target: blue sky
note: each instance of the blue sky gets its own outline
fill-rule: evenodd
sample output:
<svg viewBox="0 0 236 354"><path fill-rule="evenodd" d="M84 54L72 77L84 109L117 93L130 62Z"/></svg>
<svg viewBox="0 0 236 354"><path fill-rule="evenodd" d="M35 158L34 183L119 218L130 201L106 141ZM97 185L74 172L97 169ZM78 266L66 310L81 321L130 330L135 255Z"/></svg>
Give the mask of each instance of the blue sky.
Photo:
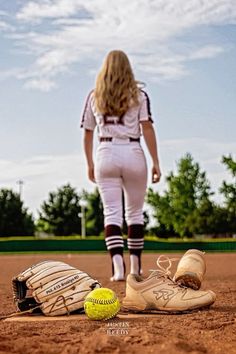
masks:
<svg viewBox="0 0 236 354"><path fill-rule="evenodd" d="M221 202L218 190L223 179L230 180L230 176L220 161L223 154L232 154L235 158L236 146L236 0L132 0L128 1L91 0L84 2L80 0L0 1L0 42L1 46L0 69L0 188L6 187L19 191L18 180L24 181L22 198L29 210L35 213L49 192L69 182L80 191L84 188L91 191L96 187L87 180L85 161L82 150L82 133L78 126L86 95L93 87L96 75L107 52L112 49L123 49L129 56L137 79L145 82L147 91L151 99L151 106L158 138L163 179L154 189L162 192L165 188L165 176L172 170L176 170L176 162L188 151L205 171L215 193L215 200Z"/></svg>

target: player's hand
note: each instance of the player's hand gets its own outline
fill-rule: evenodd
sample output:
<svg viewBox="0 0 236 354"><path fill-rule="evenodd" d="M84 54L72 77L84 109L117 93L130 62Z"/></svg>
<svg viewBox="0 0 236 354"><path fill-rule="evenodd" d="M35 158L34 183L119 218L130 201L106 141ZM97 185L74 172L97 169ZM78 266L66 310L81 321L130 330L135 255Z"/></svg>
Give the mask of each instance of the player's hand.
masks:
<svg viewBox="0 0 236 354"><path fill-rule="evenodd" d="M93 182L94 183L96 183L94 173L94 166L93 164L89 166L88 167L88 176L89 180Z"/></svg>
<svg viewBox="0 0 236 354"><path fill-rule="evenodd" d="M161 175L161 173L160 168L158 164L154 165L153 164L152 171L152 183L156 183L160 181Z"/></svg>

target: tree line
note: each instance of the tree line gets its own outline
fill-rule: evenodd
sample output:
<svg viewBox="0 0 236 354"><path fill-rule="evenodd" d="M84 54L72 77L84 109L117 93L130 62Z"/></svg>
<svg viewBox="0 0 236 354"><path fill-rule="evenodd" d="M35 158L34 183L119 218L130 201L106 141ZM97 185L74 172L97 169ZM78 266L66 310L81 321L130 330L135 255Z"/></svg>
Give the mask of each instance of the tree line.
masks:
<svg viewBox="0 0 236 354"><path fill-rule="evenodd" d="M227 236L232 237L236 232L236 164L231 155L222 157L222 162L232 177L233 183L228 183L224 180L219 190L223 198L222 206L212 200L213 193L205 172L201 170L199 163L195 162L192 155L188 153L177 162L177 171L169 173L166 178L166 190L161 194L149 187L146 197L146 204L149 210L144 211L145 229L145 234L166 237L172 236L181 237L191 237L196 235ZM38 218L34 219L32 214L24 206L19 194L9 189L0 189L0 237L27 235L34 235L36 232L59 236L81 235L81 218L84 211L86 216L86 235L91 236L103 235L103 208L97 187L92 193L83 190L79 193L71 184L67 184L48 194L48 198L42 204L38 212ZM127 227L124 221L123 232L126 233ZM82 207L82 201L86 206Z"/></svg>

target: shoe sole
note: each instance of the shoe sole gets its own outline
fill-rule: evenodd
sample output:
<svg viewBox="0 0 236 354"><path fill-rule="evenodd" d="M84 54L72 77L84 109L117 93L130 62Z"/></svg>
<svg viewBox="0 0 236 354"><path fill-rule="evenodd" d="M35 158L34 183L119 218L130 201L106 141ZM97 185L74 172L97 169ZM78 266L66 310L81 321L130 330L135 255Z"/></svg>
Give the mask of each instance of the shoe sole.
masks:
<svg viewBox="0 0 236 354"><path fill-rule="evenodd" d="M147 304L145 307L145 308L139 306L139 304L136 304L131 301L126 300L124 299L122 303L122 308L124 311L139 312L148 312L146 313L155 312L176 313L180 313L188 311L191 311L208 307L212 305L215 301L215 299L213 299L207 303L201 306L197 305L189 307L178 309L180 308L174 308L156 307L154 308L150 306Z"/></svg>
<svg viewBox="0 0 236 354"><path fill-rule="evenodd" d="M199 290L201 286L201 282L198 277L196 273L190 272L186 272L181 275L176 277L175 278L175 282L189 288L191 288L195 290Z"/></svg>
<svg viewBox="0 0 236 354"><path fill-rule="evenodd" d="M179 310L172 309L174 310L168 309L170 310L162 309L158 309L140 310L136 310L128 308L122 306L120 313L123 314L131 313L143 315L147 314L163 314L167 315L178 314L186 314L194 312L198 312L200 310L206 310L210 308L212 304L208 305L205 305L201 307L198 307L184 310Z"/></svg>

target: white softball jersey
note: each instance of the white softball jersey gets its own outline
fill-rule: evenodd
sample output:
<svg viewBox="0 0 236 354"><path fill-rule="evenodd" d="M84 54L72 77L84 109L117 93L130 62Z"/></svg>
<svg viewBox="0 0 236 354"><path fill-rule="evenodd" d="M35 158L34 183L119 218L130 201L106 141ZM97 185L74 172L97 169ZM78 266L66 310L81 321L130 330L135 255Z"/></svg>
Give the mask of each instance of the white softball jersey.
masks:
<svg viewBox="0 0 236 354"><path fill-rule="evenodd" d="M132 107L120 118L116 116L104 116L96 111L93 91L88 95L82 117L81 126L82 127L89 130L94 130L97 126L98 130L98 137L110 137L123 139L128 138L137 138L141 136L140 124L142 121L146 121L150 120L152 121L149 98L146 92L140 89L139 101L139 105Z"/></svg>
<svg viewBox="0 0 236 354"><path fill-rule="evenodd" d="M104 209L104 221L105 227L109 225L116 225L121 227L123 222L122 197L122 193L124 193L125 201L125 218L128 225L143 225L143 207L147 184L147 168L146 159L142 148L138 140L134 141L131 139L138 139L141 135L140 123L145 121L152 120L148 95L142 90L140 90L139 99L139 104L129 109L121 118L114 116L109 116L105 117L97 112L95 108L94 95L93 90L89 95L87 99L82 117L81 125L84 129L93 130L97 127L99 140L103 138L110 138L110 141L103 141L99 144L96 152L95 167L95 177L103 203ZM116 248L118 244L115 243L108 246Z"/></svg>

